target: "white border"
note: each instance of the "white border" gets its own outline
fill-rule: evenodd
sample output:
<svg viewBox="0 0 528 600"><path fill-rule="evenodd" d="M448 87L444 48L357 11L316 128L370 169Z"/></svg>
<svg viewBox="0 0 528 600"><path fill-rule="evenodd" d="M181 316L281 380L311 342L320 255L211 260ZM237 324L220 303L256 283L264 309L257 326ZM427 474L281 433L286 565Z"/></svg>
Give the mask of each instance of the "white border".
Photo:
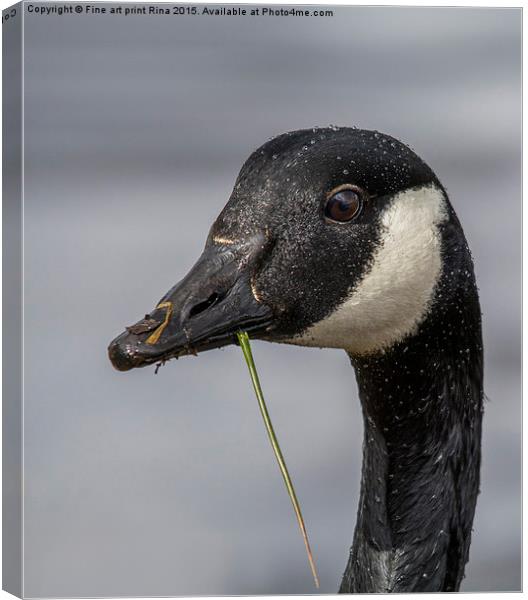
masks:
<svg viewBox="0 0 528 600"><path fill-rule="evenodd" d="M507 1L507 6L500 6L497 1L483 1L467 0L458 4L448 0L425 1L402 4L396 0L386 0L382 3L359 2L352 0L322 0L316 1L286 0L266 0L262 2L240 2L240 4L277 5L305 5L309 4L335 6L370 6L385 7L389 6L428 7L524 8L524 2L516 1ZM22 306L22 451L22 467L24 463L24 404L23 400L24 390L24 311ZM22 142L22 293L24 298L24 146ZM524 152L525 124L523 119L523 173L528 167L528 161ZM430 596L423 594L401 594L397 597L404 599L411 599ZM523 43L523 100L525 91L524 78L524 65L526 64L527 50ZM495 598L504 598L523 594L508 592L510 593L494 593ZM528 251L523 243L523 283L525 272L526 260ZM237 4L237 2L227 2L220 0L207 0L206 4ZM24 91L24 44L22 50L22 95ZM0 9L4 9L15 3L7 0L0 0ZM0 600L7 600L14 597L6 592L0 590ZM258 596L263 600L288 598L288 596ZM528 211L523 211L523 230L527 229ZM22 594L24 587L24 573L23 568L24 538L22 544ZM22 99L22 137L24 140L24 99ZM523 493L523 515L528 505L527 495ZM524 458L524 443L523 445L523 482L526 475L526 462ZM526 335L526 324L523 319L523 354ZM523 558L526 550L526 538L523 526ZM131 2L116 0L121 4L143 4L143 1ZM523 432L526 424L527 413L523 410ZM24 510L22 506L22 534L24 537ZM522 23L524 32L526 15L523 10ZM525 581L526 567L523 560L523 582ZM523 314L525 310L524 282L523 284ZM317 595L318 598L332 598L332 595ZM525 196L525 183L523 177L523 199ZM101 3L105 0L91 0L92 3ZM22 23L22 41L24 38L24 23ZM2 433L0 427L0 458L1 456L1 439ZM178 4L197 4L190 2L178 2ZM190 598L201 598L207 600L206 597L194 596ZM22 475L22 493L24 489L24 480ZM0 178L2 174L2 166L0 160ZM1 251L1 232L0 228L0 253ZM1 548L0 550L0 572L1 570ZM2 284L0 279L0 293L2 288ZM472 596L483 594L473 593ZM1 293L0 295L0 310L1 308ZM1 373L0 375L0 390L1 388ZM163 2L152 1L157 4ZM2 350L0 345L0 359Z"/></svg>

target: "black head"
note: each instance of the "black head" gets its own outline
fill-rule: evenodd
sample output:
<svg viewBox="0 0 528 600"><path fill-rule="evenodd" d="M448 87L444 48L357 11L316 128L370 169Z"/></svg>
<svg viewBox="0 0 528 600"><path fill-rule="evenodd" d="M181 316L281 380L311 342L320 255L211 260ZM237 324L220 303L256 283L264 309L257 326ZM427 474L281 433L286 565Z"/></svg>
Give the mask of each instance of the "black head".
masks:
<svg viewBox="0 0 528 600"><path fill-rule="evenodd" d="M246 330L255 338L309 345L340 347L359 355L385 348L413 332L429 310L446 257L442 245L442 230L448 224L464 237L444 191L431 169L409 148L392 137L373 131L333 127L296 131L278 136L255 151L242 167L230 199L210 230L203 254L188 275L161 299L155 310L110 343L109 354L116 369L124 370L233 343L238 330Z"/></svg>

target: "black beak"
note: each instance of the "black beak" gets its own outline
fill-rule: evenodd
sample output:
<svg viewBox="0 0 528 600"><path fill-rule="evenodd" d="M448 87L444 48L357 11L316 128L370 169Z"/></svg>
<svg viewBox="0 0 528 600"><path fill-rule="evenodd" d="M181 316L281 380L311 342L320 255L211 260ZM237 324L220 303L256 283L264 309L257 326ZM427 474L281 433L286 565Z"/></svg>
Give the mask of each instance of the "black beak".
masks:
<svg viewBox="0 0 528 600"><path fill-rule="evenodd" d="M174 286L160 301L154 310L111 342L108 349L110 361L117 370L124 371L174 358L236 343L236 333L242 330L257 336L269 330L272 322L272 311L258 300L252 288L252 277L265 250L266 245L264 236L257 236L248 242L223 244L209 243L200 258L184 279Z"/></svg>

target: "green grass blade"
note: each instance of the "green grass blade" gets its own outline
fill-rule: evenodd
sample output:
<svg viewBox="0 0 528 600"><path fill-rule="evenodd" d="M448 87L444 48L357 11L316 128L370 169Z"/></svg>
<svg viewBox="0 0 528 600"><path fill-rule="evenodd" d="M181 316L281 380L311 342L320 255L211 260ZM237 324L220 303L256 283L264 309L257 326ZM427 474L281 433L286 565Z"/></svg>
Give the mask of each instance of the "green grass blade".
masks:
<svg viewBox="0 0 528 600"><path fill-rule="evenodd" d="M319 588L319 581L306 529L300 507L291 479L269 416L263 395L251 350L249 337L246 332L238 332L237 337L245 358L249 371L260 409L272 447L293 506L306 549L310 566L316 587Z"/></svg>

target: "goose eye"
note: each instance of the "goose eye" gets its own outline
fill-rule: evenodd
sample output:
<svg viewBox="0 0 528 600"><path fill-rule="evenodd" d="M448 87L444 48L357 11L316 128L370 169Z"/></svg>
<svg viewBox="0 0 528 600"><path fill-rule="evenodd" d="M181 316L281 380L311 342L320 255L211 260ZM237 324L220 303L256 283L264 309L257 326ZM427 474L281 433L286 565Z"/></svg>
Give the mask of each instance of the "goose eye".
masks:
<svg viewBox="0 0 528 600"><path fill-rule="evenodd" d="M355 189L346 188L330 194L326 202L324 209L325 217L330 220L338 222L348 222L360 213L362 203L360 191Z"/></svg>

